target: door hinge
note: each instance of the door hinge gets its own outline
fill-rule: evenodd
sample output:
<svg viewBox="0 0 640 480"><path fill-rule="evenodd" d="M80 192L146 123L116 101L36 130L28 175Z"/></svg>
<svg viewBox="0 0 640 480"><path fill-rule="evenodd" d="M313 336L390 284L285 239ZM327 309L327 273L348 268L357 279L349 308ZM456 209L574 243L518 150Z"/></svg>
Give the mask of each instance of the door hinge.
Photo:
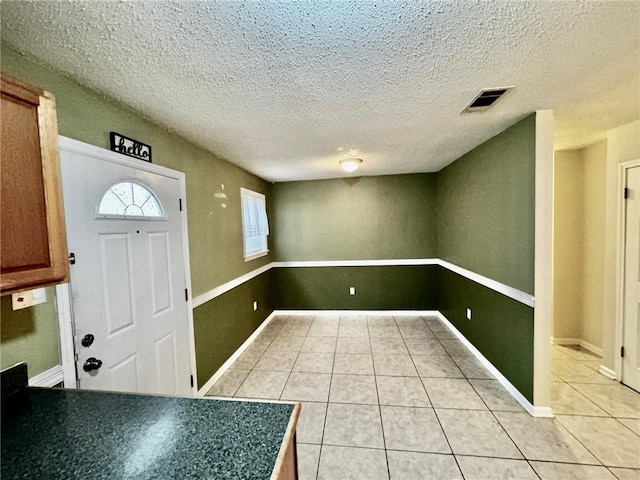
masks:
<svg viewBox="0 0 640 480"><path fill-rule="evenodd" d="M188 289L185 288L185 301L188 301Z"/></svg>
<svg viewBox="0 0 640 480"><path fill-rule="evenodd" d="M182 199L179 199L179 210L182 211Z"/></svg>
<svg viewBox="0 0 640 480"><path fill-rule="evenodd" d="M69 264L74 265L76 261L76 258L74 253L72 252L70 252L68 256Z"/></svg>
<svg viewBox="0 0 640 480"><path fill-rule="evenodd" d="M625 187L623 190L623 197L624 199L628 199L629 197L629 189Z"/></svg>
<svg viewBox="0 0 640 480"><path fill-rule="evenodd" d="M194 379L193 375L190 375L190 380L191 388L195 387L194 386Z"/></svg>
<svg viewBox="0 0 640 480"><path fill-rule="evenodd" d="M622 346L620 351L620 355L623 359L625 355L624 346Z"/></svg>

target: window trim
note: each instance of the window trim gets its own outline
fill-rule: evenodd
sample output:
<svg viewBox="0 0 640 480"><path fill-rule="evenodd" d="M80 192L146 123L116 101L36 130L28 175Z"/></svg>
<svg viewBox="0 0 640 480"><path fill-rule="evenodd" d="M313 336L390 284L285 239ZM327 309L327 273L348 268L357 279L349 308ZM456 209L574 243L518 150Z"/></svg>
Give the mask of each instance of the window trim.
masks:
<svg viewBox="0 0 640 480"><path fill-rule="evenodd" d="M247 251L245 231L244 205L243 200L245 196L257 198L263 201L265 206L265 212L266 210L266 195L242 187L240 188L241 200L240 204L241 214L241 224L243 244L243 254L244 262L248 262L265 256L269 254L269 249L268 234L264 235L266 242L266 250L247 255Z"/></svg>

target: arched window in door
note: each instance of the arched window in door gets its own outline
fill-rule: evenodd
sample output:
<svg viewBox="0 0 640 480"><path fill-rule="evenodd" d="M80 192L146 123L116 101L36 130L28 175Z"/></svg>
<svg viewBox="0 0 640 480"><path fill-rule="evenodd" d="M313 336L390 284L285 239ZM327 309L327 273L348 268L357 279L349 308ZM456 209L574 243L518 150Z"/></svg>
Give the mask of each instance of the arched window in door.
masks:
<svg viewBox="0 0 640 480"><path fill-rule="evenodd" d="M138 219L142 218L155 219L165 219L166 215L165 211L159 199L149 188L138 182L128 180L119 182L113 185L105 192L100 201L97 214L98 218L122 218L133 217Z"/></svg>

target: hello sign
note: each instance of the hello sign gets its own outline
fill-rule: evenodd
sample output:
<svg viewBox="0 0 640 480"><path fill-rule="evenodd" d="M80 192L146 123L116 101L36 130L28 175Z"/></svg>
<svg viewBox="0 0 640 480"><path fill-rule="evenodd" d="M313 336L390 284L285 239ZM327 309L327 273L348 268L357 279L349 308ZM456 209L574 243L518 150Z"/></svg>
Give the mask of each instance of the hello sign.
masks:
<svg viewBox="0 0 640 480"><path fill-rule="evenodd" d="M152 163L151 146L125 136L115 132L110 132L110 149L115 152L120 153L135 158Z"/></svg>

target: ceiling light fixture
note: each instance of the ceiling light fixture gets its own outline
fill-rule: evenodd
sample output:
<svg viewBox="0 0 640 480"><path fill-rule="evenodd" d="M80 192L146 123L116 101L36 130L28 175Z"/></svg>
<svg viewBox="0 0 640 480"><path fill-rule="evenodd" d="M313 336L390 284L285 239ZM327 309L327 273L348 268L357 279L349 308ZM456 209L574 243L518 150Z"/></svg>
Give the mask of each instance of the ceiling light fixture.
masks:
<svg viewBox="0 0 640 480"><path fill-rule="evenodd" d="M347 159L340 160L339 163L344 170L348 172L352 172L356 170L360 165L362 163L362 159L358 158L345 158Z"/></svg>

